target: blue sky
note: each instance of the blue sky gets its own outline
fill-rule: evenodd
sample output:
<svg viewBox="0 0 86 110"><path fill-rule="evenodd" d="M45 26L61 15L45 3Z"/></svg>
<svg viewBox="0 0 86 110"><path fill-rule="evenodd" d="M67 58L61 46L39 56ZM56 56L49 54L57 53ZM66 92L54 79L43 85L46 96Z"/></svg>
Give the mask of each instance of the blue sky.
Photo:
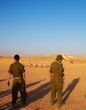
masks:
<svg viewBox="0 0 86 110"><path fill-rule="evenodd" d="M7 55L19 53L19 54L30 55L49 54L55 54L64 52L72 54L81 54L86 55L86 0L0 0L0 54L4 54Z"/></svg>

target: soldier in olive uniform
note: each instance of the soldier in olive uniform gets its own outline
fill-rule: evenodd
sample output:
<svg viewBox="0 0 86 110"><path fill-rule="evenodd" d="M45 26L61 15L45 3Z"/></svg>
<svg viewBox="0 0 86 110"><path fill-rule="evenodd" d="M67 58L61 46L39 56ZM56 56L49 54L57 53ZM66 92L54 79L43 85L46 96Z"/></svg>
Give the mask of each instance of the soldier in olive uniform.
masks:
<svg viewBox="0 0 86 110"><path fill-rule="evenodd" d="M13 77L12 90L12 105L14 106L16 104L18 92L19 91L21 95L21 100L24 105L26 100L26 96L25 83L25 73L24 64L23 66L20 62L19 64L19 59L20 59L19 55L15 55L14 58L15 62L14 63L10 65L9 71L10 75L11 73Z"/></svg>
<svg viewBox="0 0 86 110"><path fill-rule="evenodd" d="M54 61L51 65L50 69L50 73L51 87L51 100L52 104L54 104L57 97L57 102L59 103L57 103L59 108L60 106L61 108L62 102L62 96L63 84L64 70L62 62L63 58L61 55L57 55L56 61Z"/></svg>

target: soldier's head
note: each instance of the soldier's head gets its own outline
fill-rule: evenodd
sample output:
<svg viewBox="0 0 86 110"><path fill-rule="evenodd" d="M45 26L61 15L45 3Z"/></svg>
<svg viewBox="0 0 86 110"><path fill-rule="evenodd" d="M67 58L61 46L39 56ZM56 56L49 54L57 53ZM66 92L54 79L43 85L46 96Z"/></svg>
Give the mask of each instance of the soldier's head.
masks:
<svg viewBox="0 0 86 110"><path fill-rule="evenodd" d="M63 59L62 55L57 55L56 60L58 61L62 61Z"/></svg>
<svg viewBox="0 0 86 110"><path fill-rule="evenodd" d="M14 59L17 61L19 61L20 57L17 53L15 56L14 54Z"/></svg>

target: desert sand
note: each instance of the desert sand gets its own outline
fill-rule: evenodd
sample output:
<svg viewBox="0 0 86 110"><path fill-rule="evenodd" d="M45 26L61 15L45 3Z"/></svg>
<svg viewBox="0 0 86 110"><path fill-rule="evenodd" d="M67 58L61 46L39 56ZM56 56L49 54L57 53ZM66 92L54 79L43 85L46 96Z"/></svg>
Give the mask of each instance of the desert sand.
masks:
<svg viewBox="0 0 86 110"><path fill-rule="evenodd" d="M24 64L26 72L25 71L26 77L27 90L28 98L28 102L27 106L23 107L19 104L20 97L19 100L18 98L19 109L17 110L56 110L57 106L55 103L55 105L51 105L50 100L50 86L49 71L49 67L51 62L54 61L56 56L54 55L52 56L38 56L22 57L20 62ZM74 63L70 63L69 61L64 61L63 59L63 63L65 71L64 87L63 92L63 103L64 103L61 109L62 110L86 110L86 57L81 56L77 57L76 55L77 61L76 59ZM0 57L0 110L12 110L11 105L11 93L12 79L10 79L10 83L11 83L10 87L8 87L7 82L9 65L14 61L12 57ZM20 94L18 95L20 96Z"/></svg>

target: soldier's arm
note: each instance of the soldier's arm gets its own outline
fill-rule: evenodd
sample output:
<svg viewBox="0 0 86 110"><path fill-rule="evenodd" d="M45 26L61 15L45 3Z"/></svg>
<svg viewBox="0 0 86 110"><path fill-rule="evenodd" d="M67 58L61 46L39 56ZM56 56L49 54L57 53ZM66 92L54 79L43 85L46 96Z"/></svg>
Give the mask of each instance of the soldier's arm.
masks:
<svg viewBox="0 0 86 110"><path fill-rule="evenodd" d="M23 76L23 78L26 83L26 76L24 71Z"/></svg>
<svg viewBox="0 0 86 110"><path fill-rule="evenodd" d="M53 79L53 74L52 63L49 71L50 73L50 81L54 80Z"/></svg>
<svg viewBox="0 0 86 110"><path fill-rule="evenodd" d="M9 81L11 78L12 73L13 73L11 65L10 66L8 71L9 73L8 80L7 83L9 87L10 85L10 81Z"/></svg>
<svg viewBox="0 0 86 110"><path fill-rule="evenodd" d="M22 71L23 75L23 78L25 82L26 80L25 69L23 65Z"/></svg>
<svg viewBox="0 0 86 110"><path fill-rule="evenodd" d="M12 65L10 65L8 72L9 73L8 80L12 77L11 76L13 73L12 69Z"/></svg>
<svg viewBox="0 0 86 110"><path fill-rule="evenodd" d="M10 65L8 72L11 74L13 74L12 67L12 65Z"/></svg>
<svg viewBox="0 0 86 110"><path fill-rule="evenodd" d="M63 64L61 64L61 76L64 77L64 71Z"/></svg>

